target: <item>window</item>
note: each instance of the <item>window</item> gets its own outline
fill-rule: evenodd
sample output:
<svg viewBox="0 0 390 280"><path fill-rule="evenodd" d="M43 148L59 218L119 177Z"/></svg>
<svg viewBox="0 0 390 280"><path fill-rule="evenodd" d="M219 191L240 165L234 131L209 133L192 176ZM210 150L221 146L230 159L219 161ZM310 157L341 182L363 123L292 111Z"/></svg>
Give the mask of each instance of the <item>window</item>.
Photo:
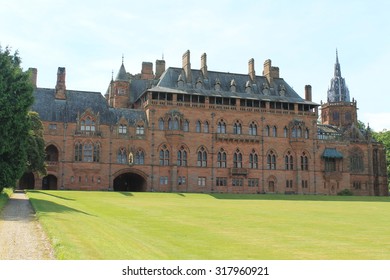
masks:
<svg viewBox="0 0 390 280"><path fill-rule="evenodd" d="M258 167L258 156L256 152L254 151L256 150L252 150L252 154L251 152L249 159L249 164L251 169L257 169Z"/></svg>
<svg viewBox="0 0 390 280"><path fill-rule="evenodd" d="M226 162L227 158L226 156L226 152L222 149L218 152L217 157L217 167L221 168L225 168L227 167Z"/></svg>
<svg viewBox="0 0 390 280"><path fill-rule="evenodd" d="M123 124L119 124L118 129L118 133L121 134L126 134L127 132L127 126Z"/></svg>
<svg viewBox="0 0 390 280"><path fill-rule="evenodd" d="M187 152L184 147L185 146L181 146L180 150L177 153L177 166L187 166Z"/></svg>
<svg viewBox="0 0 390 280"><path fill-rule="evenodd" d="M179 120L176 118L169 118L168 121L168 130L178 130L179 128Z"/></svg>
<svg viewBox="0 0 390 280"><path fill-rule="evenodd" d="M267 169L271 170L275 170L276 168L276 156L273 151L270 151L267 156Z"/></svg>
<svg viewBox="0 0 390 280"><path fill-rule="evenodd" d="M361 182L359 181L354 181L353 184L353 188L356 190L361 190Z"/></svg>
<svg viewBox="0 0 390 280"><path fill-rule="evenodd" d="M309 139L309 129L306 128L305 131L305 137L304 135L305 139Z"/></svg>
<svg viewBox="0 0 390 280"><path fill-rule="evenodd" d="M292 189L293 187L293 180L286 180L286 188L288 188Z"/></svg>
<svg viewBox="0 0 390 280"><path fill-rule="evenodd" d="M257 178L249 178L248 181L248 186L251 187L258 187L259 185L259 179Z"/></svg>
<svg viewBox="0 0 390 280"><path fill-rule="evenodd" d="M95 144L93 148L93 162L100 162L100 145L99 143L95 143Z"/></svg>
<svg viewBox="0 0 390 280"><path fill-rule="evenodd" d="M75 145L75 161L77 162L81 162L82 160L82 149L83 147L81 143L77 142Z"/></svg>
<svg viewBox="0 0 390 280"><path fill-rule="evenodd" d="M185 185L186 183L186 177L184 176L178 176L178 185Z"/></svg>
<svg viewBox="0 0 390 280"><path fill-rule="evenodd" d="M206 120L204 123L203 129L204 133L209 133L209 124Z"/></svg>
<svg viewBox="0 0 390 280"><path fill-rule="evenodd" d="M286 127L285 126L283 132L284 138L287 138L288 136L288 128Z"/></svg>
<svg viewBox="0 0 390 280"><path fill-rule="evenodd" d="M198 181L197 179L198 183L198 186L203 186L201 187L206 186L206 177L198 177Z"/></svg>
<svg viewBox="0 0 390 280"><path fill-rule="evenodd" d="M198 152L197 155L197 166L200 167L207 167L207 153L204 147L201 147Z"/></svg>
<svg viewBox="0 0 390 280"><path fill-rule="evenodd" d="M241 178L233 178L232 181L232 186L243 186L243 179Z"/></svg>
<svg viewBox="0 0 390 280"><path fill-rule="evenodd" d="M275 192L275 181L271 180L268 182L268 191L271 192Z"/></svg>
<svg viewBox="0 0 390 280"><path fill-rule="evenodd" d="M303 180L301 181L302 189L307 189L308 187L308 181L307 180Z"/></svg>
<svg viewBox="0 0 390 280"><path fill-rule="evenodd" d="M306 170L307 172L308 168L308 158L305 152L303 152L301 156L301 170Z"/></svg>
<svg viewBox="0 0 390 280"><path fill-rule="evenodd" d="M350 171L353 172L357 172L364 171L363 157L362 152L356 149L357 150L353 150L350 154Z"/></svg>
<svg viewBox="0 0 390 280"><path fill-rule="evenodd" d="M160 150L159 155L159 162L160 166L168 166L169 164L169 151L165 144L164 144Z"/></svg>
<svg viewBox="0 0 390 280"><path fill-rule="evenodd" d="M145 155L143 151L142 150L138 150L135 155L135 164L138 165L143 165L145 160Z"/></svg>
<svg viewBox="0 0 390 280"><path fill-rule="evenodd" d="M57 128L57 124L49 124L49 130L56 130Z"/></svg>
<svg viewBox="0 0 390 280"><path fill-rule="evenodd" d="M285 169L288 170L293 170L293 155L292 157L290 150L285 156Z"/></svg>
<svg viewBox="0 0 390 280"><path fill-rule="evenodd" d="M167 185L168 183L168 177L166 176L160 176L160 185Z"/></svg>
<svg viewBox="0 0 390 280"><path fill-rule="evenodd" d="M198 121L196 123L196 132L199 133L201 132L201 123L202 122Z"/></svg>
<svg viewBox="0 0 390 280"><path fill-rule="evenodd" d="M264 136L268 137L269 135L270 137L270 127L267 125L264 129Z"/></svg>
<svg viewBox="0 0 390 280"><path fill-rule="evenodd" d="M217 177L216 180L216 186L227 186L227 178L225 177Z"/></svg>
<svg viewBox="0 0 390 280"><path fill-rule="evenodd" d="M325 171L328 172L332 172L336 171L336 159L334 158L325 158Z"/></svg>
<svg viewBox="0 0 390 280"><path fill-rule="evenodd" d="M164 130L164 121L161 117L158 122L159 128L159 130Z"/></svg>
<svg viewBox="0 0 390 280"><path fill-rule="evenodd" d="M189 122L190 121L186 120L185 119L183 127L183 131L188 132L189 130Z"/></svg>
<svg viewBox="0 0 390 280"><path fill-rule="evenodd" d="M95 130L95 121L89 116L86 117L86 118L81 121L81 131L92 132L96 131Z"/></svg>
<svg viewBox="0 0 390 280"><path fill-rule="evenodd" d="M278 127L274 126L272 128L272 137L277 137L277 128Z"/></svg>
<svg viewBox="0 0 390 280"><path fill-rule="evenodd" d="M239 149L237 149L233 156L233 167L236 168L242 168L242 155Z"/></svg>
<svg viewBox="0 0 390 280"><path fill-rule="evenodd" d="M127 154L126 149L122 147L118 151L117 158L117 162L122 164L126 164L127 162Z"/></svg>
<svg viewBox="0 0 390 280"><path fill-rule="evenodd" d="M249 135L255 135L253 136L257 135L257 126L253 121L249 126Z"/></svg>
<svg viewBox="0 0 390 280"><path fill-rule="evenodd" d="M236 121L233 126L233 134L241 134L242 128L241 123L238 121Z"/></svg>
<svg viewBox="0 0 390 280"><path fill-rule="evenodd" d="M224 134L226 133L226 123L223 121L219 121L217 125L217 133Z"/></svg>
<svg viewBox="0 0 390 280"><path fill-rule="evenodd" d="M86 162L92 162L93 160L93 147L92 143L88 142L84 144L83 149L83 161Z"/></svg>
<svg viewBox="0 0 390 280"><path fill-rule="evenodd" d="M138 125L136 128L136 134L139 135L144 135L144 126L142 125Z"/></svg>

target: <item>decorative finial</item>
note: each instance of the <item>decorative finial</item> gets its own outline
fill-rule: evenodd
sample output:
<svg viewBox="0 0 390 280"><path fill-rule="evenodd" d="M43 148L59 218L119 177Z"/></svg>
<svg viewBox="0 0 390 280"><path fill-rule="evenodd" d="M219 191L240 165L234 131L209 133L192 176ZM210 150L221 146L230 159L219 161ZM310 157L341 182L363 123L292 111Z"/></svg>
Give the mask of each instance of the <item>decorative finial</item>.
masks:
<svg viewBox="0 0 390 280"><path fill-rule="evenodd" d="M113 81L114 70L112 70L112 79Z"/></svg>
<svg viewBox="0 0 390 280"><path fill-rule="evenodd" d="M338 56L338 51L336 47L336 63L338 64L339 63Z"/></svg>
<svg viewBox="0 0 390 280"><path fill-rule="evenodd" d="M162 53L162 60L164 60L164 53Z"/></svg>
<svg viewBox="0 0 390 280"><path fill-rule="evenodd" d="M124 64L124 54L122 54L122 64Z"/></svg>

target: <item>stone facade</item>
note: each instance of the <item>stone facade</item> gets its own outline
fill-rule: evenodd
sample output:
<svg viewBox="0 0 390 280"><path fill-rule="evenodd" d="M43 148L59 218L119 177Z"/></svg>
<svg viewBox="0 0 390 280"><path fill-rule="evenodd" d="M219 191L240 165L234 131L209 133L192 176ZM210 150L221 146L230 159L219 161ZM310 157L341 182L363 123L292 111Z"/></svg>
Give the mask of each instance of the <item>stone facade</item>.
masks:
<svg viewBox="0 0 390 280"><path fill-rule="evenodd" d="M201 69L192 69L189 50L182 56L182 68L165 68L165 60L157 60L155 74L151 62L144 62L140 74L133 75L126 72L123 61L116 79L112 79L104 96L100 93L67 90L65 86L65 68L59 68L57 86L53 89L36 88L33 110L38 111L44 124L48 169L48 176L42 178L35 174L24 174L19 183L21 188L132 191L250 193L336 194L347 188L357 195L388 195L384 146L372 140L369 130L363 132L357 128L356 101L351 102L346 98L342 100L330 100L322 106L322 124L317 123L320 105L312 102L311 86L306 86L303 100L279 75L279 68L272 66L271 60L265 60L262 76L256 76L254 59L248 60L248 74L209 71L206 54L201 55ZM336 110L341 116L351 115L350 121L335 122L323 116L336 115ZM337 56L336 69L340 65Z"/></svg>

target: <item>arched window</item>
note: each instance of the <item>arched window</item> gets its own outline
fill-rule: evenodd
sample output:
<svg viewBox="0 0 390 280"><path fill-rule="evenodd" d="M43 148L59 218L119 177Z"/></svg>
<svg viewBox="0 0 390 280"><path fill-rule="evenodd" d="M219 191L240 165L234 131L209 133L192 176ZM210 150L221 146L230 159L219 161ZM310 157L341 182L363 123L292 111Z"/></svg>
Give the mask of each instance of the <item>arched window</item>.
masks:
<svg viewBox="0 0 390 280"><path fill-rule="evenodd" d="M144 164L145 156L144 151L140 150L138 150L135 155L135 164L138 165L142 165Z"/></svg>
<svg viewBox="0 0 390 280"><path fill-rule="evenodd" d="M99 143L95 143L93 147L93 162L100 162L100 145Z"/></svg>
<svg viewBox="0 0 390 280"><path fill-rule="evenodd" d="M207 167L207 153L205 148L203 147L202 147L198 150L197 157L197 166L200 167Z"/></svg>
<svg viewBox="0 0 390 280"><path fill-rule="evenodd" d="M83 146L80 142L76 142L75 145L75 161L77 162L81 162L82 160L82 154Z"/></svg>
<svg viewBox="0 0 390 280"><path fill-rule="evenodd" d="M305 130L305 137L304 135L305 139L309 139L309 130L307 127Z"/></svg>
<svg viewBox="0 0 390 280"><path fill-rule="evenodd" d="M169 151L166 145L163 145L161 149L160 148L159 157L159 162L160 166L168 166L169 164Z"/></svg>
<svg viewBox="0 0 390 280"><path fill-rule="evenodd" d="M307 172L308 168L308 157L304 151L301 156L301 170L306 170Z"/></svg>
<svg viewBox="0 0 390 280"><path fill-rule="evenodd" d="M283 134L284 138L288 138L288 128L286 127L284 127Z"/></svg>
<svg viewBox="0 0 390 280"><path fill-rule="evenodd" d="M217 127L217 133L224 134L226 133L226 123L222 120L218 122Z"/></svg>
<svg viewBox="0 0 390 280"><path fill-rule="evenodd" d="M53 145L50 145L45 148L46 158L44 159L48 162L58 162L59 154L57 147Z"/></svg>
<svg viewBox="0 0 390 280"><path fill-rule="evenodd" d="M227 167L226 163L227 159L226 152L221 148L217 155L217 167L221 168L225 168Z"/></svg>
<svg viewBox="0 0 390 280"><path fill-rule="evenodd" d="M285 156L285 169L288 170L293 170L294 165L293 164L293 157L290 151L289 150Z"/></svg>
<svg viewBox="0 0 390 280"><path fill-rule="evenodd" d="M92 162L93 160L93 146L91 142L88 142L84 144L83 149L83 161L86 162Z"/></svg>
<svg viewBox="0 0 390 280"><path fill-rule="evenodd" d="M357 149L353 149L350 153L350 171L353 172L359 172L364 171L363 154L361 150Z"/></svg>
<svg viewBox="0 0 390 280"><path fill-rule="evenodd" d="M272 135L273 137L277 137L277 128L278 127L274 126L272 128Z"/></svg>
<svg viewBox="0 0 390 280"><path fill-rule="evenodd" d="M256 150L252 150L252 154L251 152L249 159L250 168L253 169L257 169L258 167L258 156L256 152L254 151Z"/></svg>
<svg viewBox="0 0 390 280"><path fill-rule="evenodd" d="M267 168L270 170L275 170L276 168L276 156L274 152L272 151L270 151L267 156Z"/></svg>
<svg viewBox="0 0 390 280"><path fill-rule="evenodd" d="M209 133L209 123L206 121L205 120L203 127L204 134L205 133Z"/></svg>
<svg viewBox="0 0 390 280"><path fill-rule="evenodd" d="M239 149L237 149L233 156L233 167L236 168L242 168L242 155Z"/></svg>
<svg viewBox="0 0 390 280"><path fill-rule="evenodd" d="M238 121L236 121L233 126L233 133L236 134L241 134L242 128L241 123Z"/></svg>
<svg viewBox="0 0 390 280"><path fill-rule="evenodd" d="M185 120L183 126L183 131L188 132L189 130L189 121L187 120Z"/></svg>
<svg viewBox="0 0 390 280"><path fill-rule="evenodd" d="M158 122L159 128L159 130L164 130L164 121L161 117Z"/></svg>
<svg viewBox="0 0 390 280"><path fill-rule="evenodd" d="M127 134L127 126L124 124L119 124L118 129L118 133L121 134Z"/></svg>
<svg viewBox="0 0 390 280"><path fill-rule="evenodd" d="M270 128L268 125L264 127L264 136L268 137L269 135L270 137Z"/></svg>
<svg viewBox="0 0 390 280"><path fill-rule="evenodd" d="M292 129L292 138L297 138L297 129L298 128L294 127Z"/></svg>
<svg viewBox="0 0 390 280"><path fill-rule="evenodd" d="M122 147L118 150L117 157L117 162L122 164L126 164L127 162L127 153L126 148Z"/></svg>
<svg viewBox="0 0 390 280"><path fill-rule="evenodd" d="M251 122L253 123L250 123L249 128L249 135L255 135L253 136L257 135L257 126L255 122Z"/></svg>
<svg viewBox="0 0 390 280"><path fill-rule="evenodd" d="M199 133L201 132L201 123L202 122L198 121L196 123L196 132Z"/></svg>
<svg viewBox="0 0 390 280"><path fill-rule="evenodd" d="M185 146L181 146L180 150L178 150L177 155L177 166L187 166L187 152L184 147Z"/></svg>
<svg viewBox="0 0 390 280"><path fill-rule="evenodd" d="M297 138L301 138L302 136L302 129L303 128L299 127L297 129Z"/></svg>

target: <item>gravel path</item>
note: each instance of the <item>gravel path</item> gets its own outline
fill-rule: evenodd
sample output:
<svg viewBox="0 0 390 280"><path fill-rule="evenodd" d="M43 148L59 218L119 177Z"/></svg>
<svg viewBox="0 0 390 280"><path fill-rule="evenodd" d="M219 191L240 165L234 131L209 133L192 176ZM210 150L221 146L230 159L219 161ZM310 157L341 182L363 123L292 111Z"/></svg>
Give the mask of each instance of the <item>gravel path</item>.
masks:
<svg viewBox="0 0 390 280"><path fill-rule="evenodd" d="M16 191L12 195L0 214L0 260L46 260L55 259L53 249L36 217L33 209L25 193L20 191Z"/></svg>

